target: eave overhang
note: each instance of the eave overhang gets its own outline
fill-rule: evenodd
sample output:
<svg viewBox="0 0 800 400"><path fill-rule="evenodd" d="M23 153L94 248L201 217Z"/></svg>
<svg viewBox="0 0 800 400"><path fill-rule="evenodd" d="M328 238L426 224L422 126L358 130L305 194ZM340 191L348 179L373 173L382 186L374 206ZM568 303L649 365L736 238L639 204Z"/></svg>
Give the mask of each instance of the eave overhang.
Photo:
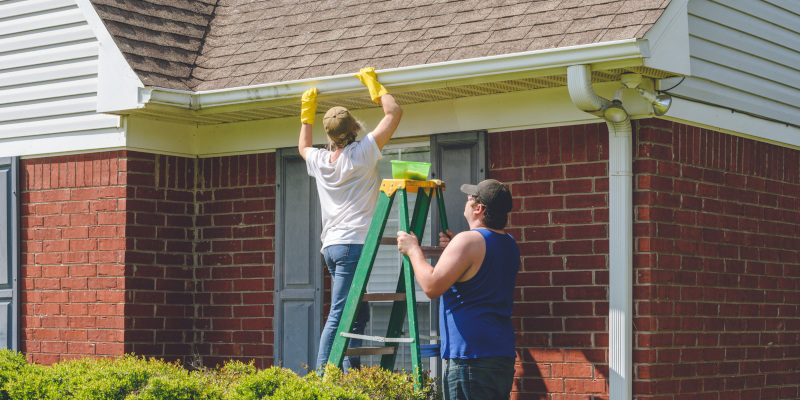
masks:
<svg viewBox="0 0 800 400"><path fill-rule="evenodd" d="M402 104L407 104L480 95L550 87L566 86L566 67L578 64L592 65L593 80L602 82L618 80L620 73L636 72L648 77L659 79L676 75L644 66L644 59L650 56L647 40L632 39L619 41L446 62L409 67L379 70L379 79ZM137 108L132 109L108 111L115 114L148 116L159 119L196 123L201 125L286 117L299 115L299 98L307 88L316 87L319 93L318 99L321 109L334 104L347 106L352 109L375 107L360 82L351 73L324 77L218 90L193 92L153 87L143 87L138 90Z"/></svg>

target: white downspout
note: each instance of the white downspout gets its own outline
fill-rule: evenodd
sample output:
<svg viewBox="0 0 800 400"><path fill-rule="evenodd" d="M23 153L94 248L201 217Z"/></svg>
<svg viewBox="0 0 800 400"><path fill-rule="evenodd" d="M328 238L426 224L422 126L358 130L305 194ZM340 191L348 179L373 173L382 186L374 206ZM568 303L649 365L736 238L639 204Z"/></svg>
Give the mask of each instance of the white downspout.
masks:
<svg viewBox="0 0 800 400"><path fill-rule="evenodd" d="M620 122L613 122L606 120L609 131L609 320L609 400L632 400L632 317L633 313L632 292L633 288L632 273L633 238L632 173L632 132L630 119ZM589 65L576 65L568 67L568 87L571 98L579 109L602 118L604 108L609 105L610 101L595 94L591 82L591 73Z"/></svg>

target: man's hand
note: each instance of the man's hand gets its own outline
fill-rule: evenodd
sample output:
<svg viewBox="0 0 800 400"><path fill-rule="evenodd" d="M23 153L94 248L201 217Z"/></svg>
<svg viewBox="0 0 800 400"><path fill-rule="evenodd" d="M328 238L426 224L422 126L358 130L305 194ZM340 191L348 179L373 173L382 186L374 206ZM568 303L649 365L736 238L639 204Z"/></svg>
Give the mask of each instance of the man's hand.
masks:
<svg viewBox="0 0 800 400"><path fill-rule="evenodd" d="M408 233L401 231L397 231L397 239L398 251L407 256L409 256L416 250L420 249L418 242L418 238L412 233Z"/></svg>
<svg viewBox="0 0 800 400"><path fill-rule="evenodd" d="M439 247L446 247L450 242L450 241L454 236L454 235L449 229L445 232L440 232L439 235Z"/></svg>
<svg viewBox="0 0 800 400"><path fill-rule="evenodd" d="M369 91L372 101L379 104L379 98L383 95L388 93L384 86L377 81L377 78L373 67L365 67L360 70L360 72L354 75L366 86Z"/></svg>
<svg viewBox="0 0 800 400"><path fill-rule="evenodd" d="M301 108L301 123L306 124L313 124L314 122L317 105L317 88L311 88L304 92L301 98L302 105Z"/></svg>

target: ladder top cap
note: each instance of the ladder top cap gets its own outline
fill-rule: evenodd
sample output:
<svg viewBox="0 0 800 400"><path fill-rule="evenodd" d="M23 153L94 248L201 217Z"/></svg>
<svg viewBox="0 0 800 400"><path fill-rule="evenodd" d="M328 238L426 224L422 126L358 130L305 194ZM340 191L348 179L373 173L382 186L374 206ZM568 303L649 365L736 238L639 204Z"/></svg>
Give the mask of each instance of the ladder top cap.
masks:
<svg viewBox="0 0 800 400"><path fill-rule="evenodd" d="M444 181L438 179L428 180L417 180L395 179L383 179L381 185L380 190L391 196L397 189L406 189L412 193L416 193L419 188L427 189L432 188L441 188L441 190L445 190L446 186Z"/></svg>

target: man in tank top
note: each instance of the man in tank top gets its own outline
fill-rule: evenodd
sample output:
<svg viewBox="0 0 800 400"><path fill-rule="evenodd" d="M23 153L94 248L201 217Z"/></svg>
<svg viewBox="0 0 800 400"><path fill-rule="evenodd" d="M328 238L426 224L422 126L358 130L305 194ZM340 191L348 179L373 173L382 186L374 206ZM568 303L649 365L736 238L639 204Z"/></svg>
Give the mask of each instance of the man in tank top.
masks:
<svg viewBox="0 0 800 400"><path fill-rule="evenodd" d="M513 202L509 191L501 182L491 179L475 185L462 185L461 189L467 196L464 214L471 229L441 243L447 246L433 269L423 254L413 233L398 232L398 250L409 257L418 283L429 298L441 297L440 307L441 357L445 360L444 389L446 399L508 399L512 387L516 357L513 326L511 320L515 282L520 263L519 249L514 238L504 231Z"/></svg>

